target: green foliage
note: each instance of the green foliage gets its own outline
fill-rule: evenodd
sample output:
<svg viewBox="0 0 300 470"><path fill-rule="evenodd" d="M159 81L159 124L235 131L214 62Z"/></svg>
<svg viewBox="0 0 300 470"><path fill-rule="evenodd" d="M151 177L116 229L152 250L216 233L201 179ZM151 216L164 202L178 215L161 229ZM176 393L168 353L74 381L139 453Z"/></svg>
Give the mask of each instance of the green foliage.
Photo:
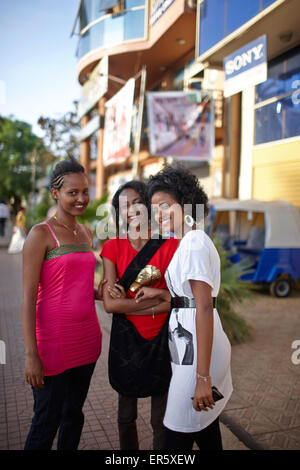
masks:
<svg viewBox="0 0 300 470"><path fill-rule="evenodd" d="M30 125L25 122L8 118L0 117L0 178L1 196L14 197L15 199L26 198L32 189L32 180L33 164L34 162L35 178L36 180L44 174L46 165L53 157L45 148L42 140L32 133Z"/></svg>
<svg viewBox="0 0 300 470"><path fill-rule="evenodd" d="M85 210L82 216L78 217L78 222L82 223L89 227L89 229L93 232L98 222L102 219L103 219L103 216L97 216L96 214L97 208L101 205L106 203L109 195L105 194L100 200L96 200L90 201L89 205L88 206Z"/></svg>
<svg viewBox="0 0 300 470"><path fill-rule="evenodd" d="M26 227L28 231L36 224L40 223L46 220L48 211L53 205L54 204L49 192L45 191L42 196L40 203L34 206L29 207L26 212Z"/></svg>
<svg viewBox="0 0 300 470"><path fill-rule="evenodd" d="M235 305L242 303L244 299L249 298L254 295L252 284L237 280L243 272L244 274L250 266L248 262L242 262L233 264L228 258L229 253L222 248L220 241L216 238L212 237L220 257L221 263L221 284L218 296L217 303L218 312L220 316L224 330L228 337L231 344L241 343L251 339L251 328L241 316L234 309Z"/></svg>
<svg viewBox="0 0 300 470"><path fill-rule="evenodd" d="M6 196L27 196L31 189L31 163L28 156L38 142L38 138L31 132L31 128L29 124L16 120L14 121L7 118L0 118L0 168L1 166L0 179L1 193Z"/></svg>

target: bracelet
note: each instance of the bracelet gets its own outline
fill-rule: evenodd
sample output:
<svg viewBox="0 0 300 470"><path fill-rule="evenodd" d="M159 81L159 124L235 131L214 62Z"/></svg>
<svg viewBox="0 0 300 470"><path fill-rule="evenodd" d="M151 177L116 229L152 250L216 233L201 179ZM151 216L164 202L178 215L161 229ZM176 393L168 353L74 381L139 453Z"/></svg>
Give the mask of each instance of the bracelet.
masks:
<svg viewBox="0 0 300 470"><path fill-rule="evenodd" d="M154 320L155 316L154 307L151 308L152 312L152 317Z"/></svg>
<svg viewBox="0 0 300 470"><path fill-rule="evenodd" d="M201 379L205 381L203 382L207 382L208 380L209 378L210 380L210 376L203 376L198 373L196 373L197 377L197 379Z"/></svg>

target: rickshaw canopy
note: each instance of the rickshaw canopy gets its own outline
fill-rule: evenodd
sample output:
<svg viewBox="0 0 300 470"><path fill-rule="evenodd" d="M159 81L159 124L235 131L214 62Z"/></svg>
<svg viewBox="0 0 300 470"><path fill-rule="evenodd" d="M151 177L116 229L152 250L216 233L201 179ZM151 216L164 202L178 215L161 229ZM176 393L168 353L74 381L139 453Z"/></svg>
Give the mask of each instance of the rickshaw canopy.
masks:
<svg viewBox="0 0 300 470"><path fill-rule="evenodd" d="M240 211L264 213L265 221L265 248L300 248L300 214L298 208L293 205L289 202L284 200L266 201L255 200L221 199L214 199L210 201L210 205L217 211Z"/></svg>

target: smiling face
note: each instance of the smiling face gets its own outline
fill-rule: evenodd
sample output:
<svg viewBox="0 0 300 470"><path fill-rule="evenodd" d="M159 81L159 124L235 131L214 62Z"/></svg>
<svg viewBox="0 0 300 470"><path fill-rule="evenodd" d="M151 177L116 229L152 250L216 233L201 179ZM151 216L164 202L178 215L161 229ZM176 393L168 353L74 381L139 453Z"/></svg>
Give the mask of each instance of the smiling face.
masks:
<svg viewBox="0 0 300 470"><path fill-rule="evenodd" d="M131 188L125 188L121 193L119 197L119 216L121 220L128 227L129 225L129 231L136 233L137 238L147 238L148 234L148 212L142 197L141 197L137 191Z"/></svg>
<svg viewBox="0 0 300 470"><path fill-rule="evenodd" d="M177 201L174 196L166 192L159 191L153 194L151 202L154 214L155 219L159 226L160 230L163 234L171 232L177 235L181 238L181 234L183 225L183 210L181 206Z"/></svg>
<svg viewBox="0 0 300 470"><path fill-rule="evenodd" d="M80 172L81 173L69 173L64 176L64 181L62 186L59 190L55 189L52 189L51 192L53 196L57 201L60 210L73 216L78 216L82 215L89 202L89 193L88 182L87 178L85 174Z"/></svg>

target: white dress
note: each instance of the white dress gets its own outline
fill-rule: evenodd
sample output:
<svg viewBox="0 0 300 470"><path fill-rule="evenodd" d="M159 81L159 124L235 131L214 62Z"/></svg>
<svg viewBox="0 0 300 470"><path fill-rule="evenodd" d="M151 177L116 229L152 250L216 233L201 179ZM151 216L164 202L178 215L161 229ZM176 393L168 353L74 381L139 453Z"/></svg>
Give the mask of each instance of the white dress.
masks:
<svg viewBox="0 0 300 470"><path fill-rule="evenodd" d="M225 397L217 402L212 410L208 408L208 412L204 411L198 412L193 408L193 396L195 391L196 381L197 353L195 318L196 314L196 308L182 308L178 309L172 308L169 325L169 346L171 358L172 372L164 423L167 428L179 432L197 432L211 424L219 415L224 408L232 393L232 385L230 365L231 347L228 339L223 330L216 307L214 311L214 327L210 369L210 374L212 382ZM218 253L212 241L202 230L192 230L185 235L171 261L165 275L166 281L171 295L183 296L193 298L192 292L189 280L199 280L208 283L212 288L212 296L217 297L220 285L220 261Z"/></svg>

